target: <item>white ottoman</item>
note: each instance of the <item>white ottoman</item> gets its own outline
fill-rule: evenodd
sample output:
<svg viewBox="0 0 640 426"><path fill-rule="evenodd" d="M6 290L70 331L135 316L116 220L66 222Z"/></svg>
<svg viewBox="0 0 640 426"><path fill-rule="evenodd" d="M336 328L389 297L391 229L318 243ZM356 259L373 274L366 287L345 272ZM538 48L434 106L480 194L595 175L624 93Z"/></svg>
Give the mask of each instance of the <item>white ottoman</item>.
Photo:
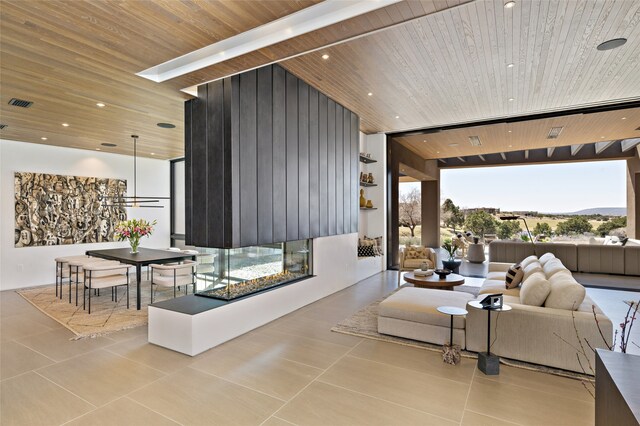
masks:
<svg viewBox="0 0 640 426"><path fill-rule="evenodd" d="M378 311L378 333L396 336L437 344L443 344L449 341L450 317L437 311L438 306L453 306L465 309L468 301L476 299L472 294L462 292L408 287L399 290L381 302ZM453 341L465 349L465 316L455 316L454 321Z"/></svg>

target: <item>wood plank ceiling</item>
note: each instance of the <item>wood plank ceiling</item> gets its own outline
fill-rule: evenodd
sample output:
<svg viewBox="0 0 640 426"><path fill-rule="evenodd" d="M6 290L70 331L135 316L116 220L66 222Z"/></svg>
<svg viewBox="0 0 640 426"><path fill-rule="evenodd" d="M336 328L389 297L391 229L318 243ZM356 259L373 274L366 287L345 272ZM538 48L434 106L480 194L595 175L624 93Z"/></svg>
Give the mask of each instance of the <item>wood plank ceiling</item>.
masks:
<svg viewBox="0 0 640 426"><path fill-rule="evenodd" d="M556 1L516 1L515 8L505 9L502 0L472 2L406 23L400 26L327 49L330 59L324 62L317 53L284 61L283 66L342 103L361 116L361 129L366 132L385 132L430 127L593 105L640 98L640 2L600 0ZM596 46L610 38L627 37L627 44L612 51L597 51Z"/></svg>
<svg viewBox="0 0 640 426"><path fill-rule="evenodd" d="M468 0L435 0L405 1L315 32L286 43L282 43L161 84L154 83L134 75L139 71L295 12L321 0L217 1L64 1L2 0L0 29L3 38L0 49L2 85L0 100L1 123L8 125L0 134L4 139L130 154L132 150L131 133L139 134L139 155L169 158L183 155L183 101L189 97L178 89L267 63L375 29L427 14ZM9 106L8 101L13 97L33 101L34 105L28 109ZM177 128L169 130L156 127L157 122L172 122ZM101 146L102 142L119 144L112 149ZM107 105L103 108L96 107L98 101Z"/></svg>
<svg viewBox="0 0 640 426"><path fill-rule="evenodd" d="M640 137L640 107L588 114L580 114L511 123L484 125L447 130L436 133L413 135L393 138L425 159L432 159L517 151L532 149L564 146ZM552 127L564 127L557 139L548 139L547 137ZM469 140L469 136L479 136L482 146L472 146Z"/></svg>
<svg viewBox="0 0 640 426"><path fill-rule="evenodd" d="M282 62L283 66L361 116L362 132L390 132L573 108L640 98L640 2L611 0L547 1L518 1L513 9L504 9L502 0L479 1L463 4L465 0L409 0L161 84L135 77L136 72L307 7L319 0L227 1L61 1L3 0L1 8L1 78L0 108L3 139L94 149L104 142L118 143L112 152L131 153L130 133L139 134L142 156L155 152L158 159L183 155L183 101L187 98L178 89L241 71L381 28L391 28ZM595 49L600 42L617 37L629 38L626 46L604 53ZM12 96L36 102L30 109L22 109L6 105ZM178 126L171 130L157 128L157 122L172 122ZM97 101L108 105L97 109ZM72 124L64 129L61 122Z"/></svg>

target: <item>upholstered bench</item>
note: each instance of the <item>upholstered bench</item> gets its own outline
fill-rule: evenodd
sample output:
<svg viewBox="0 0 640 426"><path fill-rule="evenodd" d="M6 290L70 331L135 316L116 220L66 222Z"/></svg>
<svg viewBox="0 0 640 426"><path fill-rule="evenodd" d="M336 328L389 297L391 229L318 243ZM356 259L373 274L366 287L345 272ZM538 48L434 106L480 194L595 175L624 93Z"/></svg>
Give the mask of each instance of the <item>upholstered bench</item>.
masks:
<svg viewBox="0 0 640 426"><path fill-rule="evenodd" d="M378 332L384 334L437 344L443 344L449 340L450 316L437 312L437 307L442 306L466 307L467 302L476 299L473 295L463 292L407 287L401 289L387 298L379 304L378 315ZM453 341L465 349L465 316L455 316L454 321Z"/></svg>

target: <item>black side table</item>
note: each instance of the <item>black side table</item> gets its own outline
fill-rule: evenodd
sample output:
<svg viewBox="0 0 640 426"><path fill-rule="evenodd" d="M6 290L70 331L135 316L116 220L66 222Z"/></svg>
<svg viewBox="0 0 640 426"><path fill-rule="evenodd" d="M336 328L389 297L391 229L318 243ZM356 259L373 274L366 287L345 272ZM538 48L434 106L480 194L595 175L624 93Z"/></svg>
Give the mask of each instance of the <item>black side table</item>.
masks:
<svg viewBox="0 0 640 426"><path fill-rule="evenodd" d="M499 375L499 356L490 353L490 349L491 341L490 337L491 331L491 311L500 312L506 312L512 310L511 306L503 304L501 308L490 308L482 306L479 301L470 301L468 303L470 307L487 311L488 316L487 327L487 349L486 354L482 352L478 353L478 368L486 375Z"/></svg>

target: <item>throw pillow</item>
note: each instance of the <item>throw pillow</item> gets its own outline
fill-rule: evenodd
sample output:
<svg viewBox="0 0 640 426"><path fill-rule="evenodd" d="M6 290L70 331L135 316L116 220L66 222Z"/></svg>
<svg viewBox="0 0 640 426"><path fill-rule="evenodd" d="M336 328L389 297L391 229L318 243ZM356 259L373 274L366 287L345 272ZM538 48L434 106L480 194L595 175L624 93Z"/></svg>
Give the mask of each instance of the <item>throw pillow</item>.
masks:
<svg viewBox="0 0 640 426"><path fill-rule="evenodd" d="M505 285L506 289L512 289L518 287L522 280L524 275L524 272L520 264L517 264L510 267L506 274Z"/></svg>
<svg viewBox="0 0 640 426"><path fill-rule="evenodd" d="M543 306L551 290L551 285L542 272L536 272L523 282L520 291L520 302L525 305L536 306Z"/></svg>
<svg viewBox="0 0 640 426"><path fill-rule="evenodd" d="M543 266L543 270L548 280L550 278L555 274L561 271L567 270L567 269L562 263L559 259L555 258L550 260Z"/></svg>
<svg viewBox="0 0 640 426"><path fill-rule="evenodd" d="M552 253L544 253L539 259L539 260L543 267L549 260L556 258L554 257L556 256Z"/></svg>
<svg viewBox="0 0 640 426"><path fill-rule="evenodd" d="M539 272L542 273L544 272L542 267L538 261L535 261L526 266L523 266L524 275L523 276L523 281L527 281L528 277L535 273Z"/></svg>
<svg viewBox="0 0 640 426"><path fill-rule="evenodd" d="M523 269L527 267L530 263L534 262L538 262L538 260L537 256L533 255L532 255L530 256L529 256L520 262L521 266L522 264Z"/></svg>
<svg viewBox="0 0 640 426"><path fill-rule="evenodd" d="M370 245L366 246L359 246L358 249L358 257L370 257L375 256L374 249L374 247Z"/></svg>
<svg viewBox="0 0 640 426"><path fill-rule="evenodd" d="M574 279L571 274L557 273L552 276L549 280L551 285L551 290L545 301L544 307L568 310L578 310L585 298L586 294L585 288Z"/></svg>

